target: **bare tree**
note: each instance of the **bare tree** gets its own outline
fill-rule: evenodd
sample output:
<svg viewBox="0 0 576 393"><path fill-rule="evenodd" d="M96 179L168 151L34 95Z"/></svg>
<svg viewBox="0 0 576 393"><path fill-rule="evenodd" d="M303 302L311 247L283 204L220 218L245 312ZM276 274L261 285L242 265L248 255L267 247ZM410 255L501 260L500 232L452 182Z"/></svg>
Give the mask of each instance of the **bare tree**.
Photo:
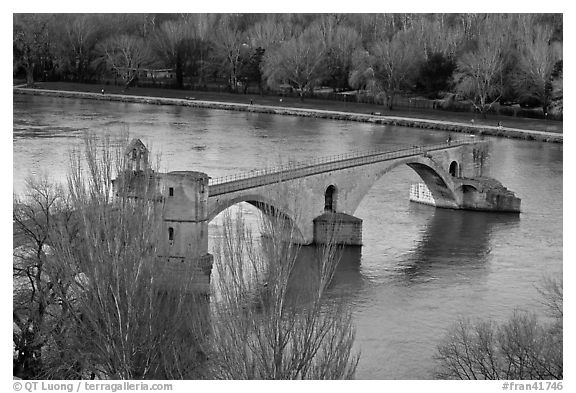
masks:
<svg viewBox="0 0 576 393"><path fill-rule="evenodd" d="M354 52L362 47L360 36L353 28L343 25L341 19L336 15L322 15L314 24L318 31L325 50L325 58L324 63L326 67L325 77L329 79L334 91L338 88L347 87L348 77L353 65L353 57Z"/></svg>
<svg viewBox="0 0 576 393"><path fill-rule="evenodd" d="M21 66L25 69L27 84L31 86L34 82L34 74L39 70L44 71L45 62L51 56L51 49L50 24L53 16L49 14L13 14L13 39L14 61L14 68Z"/></svg>
<svg viewBox="0 0 576 393"><path fill-rule="evenodd" d="M211 54L214 48L212 41L217 16L214 14L198 14L185 14L180 16L179 21L181 28L174 32L174 38L180 37L183 39L177 48L182 51L183 57L180 61L182 62L182 72L190 77L197 76L199 84L203 84L205 79L212 67L212 61ZM165 56L171 53L177 54L179 52L170 50L169 52L165 52ZM166 47L170 48L172 44L167 43ZM168 39L176 43L179 39L176 40Z"/></svg>
<svg viewBox="0 0 576 393"><path fill-rule="evenodd" d="M518 16L518 29L517 33L519 37L519 56L516 71L512 75L512 84L518 93L519 97L536 97L542 104L544 113L548 112L548 107L550 103L552 91L551 79L555 64L562 57L560 51L559 47L554 45L552 38L554 33L553 26L537 23L535 15L531 14L527 14Z"/></svg>
<svg viewBox="0 0 576 393"><path fill-rule="evenodd" d="M424 17L417 19L414 29L418 38L417 39L421 44L421 48L426 61L433 54L441 53L444 57L455 58L458 47L463 38L463 34L462 30L448 25L445 23L443 14L434 15L429 18Z"/></svg>
<svg viewBox="0 0 576 393"><path fill-rule="evenodd" d="M354 69L350 76L350 85L357 87L366 86L374 95L385 94L387 107L392 111L394 96L407 87L415 76L420 62L423 57L414 41L414 30L397 32L391 39L382 39L378 41L366 52L361 52L356 56Z"/></svg>
<svg viewBox="0 0 576 393"><path fill-rule="evenodd" d="M270 50L279 46L283 42L289 40L293 35L292 27L273 15L267 15L267 18L254 24L247 32L247 38L249 43L252 48L257 48L259 47L266 50Z"/></svg>
<svg viewBox="0 0 576 393"><path fill-rule="evenodd" d="M553 318L556 323L560 323L560 328L562 328L563 314L563 286L561 281L548 277L543 280L541 284L537 289L541 297L541 302L546 308L549 317Z"/></svg>
<svg viewBox="0 0 576 393"><path fill-rule="evenodd" d="M396 26L394 14L384 13L372 13L370 14L352 14L348 17L351 19L351 25L356 27L359 34L362 38L363 45L366 47L370 47L371 45L379 40L385 39L389 39L400 29Z"/></svg>
<svg viewBox="0 0 576 393"><path fill-rule="evenodd" d="M213 53L216 62L218 62L225 71L229 77L229 82L233 91L237 91L238 73L241 60L241 52L243 45L246 45L244 34L240 29L237 18L226 14L221 16L214 29L214 35L211 40L213 47Z"/></svg>
<svg viewBox="0 0 576 393"><path fill-rule="evenodd" d="M88 77L89 67L93 59L94 55L93 51L98 37L98 27L92 15L82 14L66 14L62 16L62 37L59 46L62 58L63 66L70 69L75 80L84 81Z"/></svg>
<svg viewBox="0 0 576 393"><path fill-rule="evenodd" d="M189 42L193 38L192 27L184 20L170 20L163 23L155 32L153 36L152 45L157 55L165 65L175 70L177 84L178 88L183 86L183 69L188 56Z"/></svg>
<svg viewBox="0 0 576 393"><path fill-rule="evenodd" d="M554 68L553 74L553 78L551 83L552 87L551 101L549 110L556 115L562 116L563 110L563 61L559 61Z"/></svg>
<svg viewBox="0 0 576 393"><path fill-rule="evenodd" d="M130 86L138 76L138 73L151 61L150 50L145 40L139 37L130 35L123 34L113 36L96 45L99 56L96 63L104 64L118 74L123 79L126 89Z"/></svg>
<svg viewBox="0 0 576 393"><path fill-rule="evenodd" d="M308 284L293 289L290 280L300 248L290 240L295 238L295 229L291 222L278 214L269 211L268 218L262 221L266 237L259 243L253 236L241 215L234 218L228 215L224 218L222 240L215 257L217 276L215 283L215 303L213 308L212 343L212 364L216 378L235 379L345 379L353 377L359 359L351 354L354 335L349 305L338 301L334 302L325 301L324 296L338 261L334 246L319 249L315 262L317 269Z"/></svg>
<svg viewBox="0 0 576 393"><path fill-rule="evenodd" d="M293 224L275 211L268 211L269 220L262 220L270 240L257 243L245 228L243 220L227 221L223 244L216 256L219 278L210 320L206 317L207 305L186 286L167 291L156 284L160 279L158 266L167 262L159 259L162 201L158 198L154 173L146 168L134 171L124 164L127 156L120 149L124 141L101 140L86 137L85 151L73 153L67 193L47 182L33 189L28 200L15 203L15 221L31 239L32 249L23 257L15 260L14 346L18 353L14 363L15 375L31 378L179 379L184 378L259 378L328 379L353 377L358 358L351 354L354 337L350 307L346 303L326 301L325 294L337 264L334 247L319 248L315 272L305 286L293 289L290 280L299 248L291 241L296 233ZM192 284L194 265L184 275ZM36 211L29 207L33 202L42 207ZM120 173L122 180L110 181Z"/></svg>
<svg viewBox="0 0 576 393"><path fill-rule="evenodd" d="M312 93L315 86L323 79L325 74L324 64L326 48L320 40L319 32L316 28L311 27L298 36L289 40L276 49L266 53L264 57L264 66L263 73L269 86L273 87L283 83L288 83L296 87L302 100L306 93Z"/></svg>
<svg viewBox="0 0 576 393"><path fill-rule="evenodd" d="M76 363L84 373L124 379L178 379L196 377L202 358L202 352L196 339L200 337L196 329L202 322L202 312L189 287L176 287L171 291L165 291L155 284L159 279L159 264L167 263L159 258L162 238L161 229L162 205L156 197L155 183L148 180L153 178L153 172L147 168L135 174L130 182L118 181L115 189L111 188L113 176L123 172L125 157L120 147L113 150L108 139L100 148L94 138L88 138L84 155L88 158L85 167L78 156L73 157L73 169L68 182L72 205L79 224L77 235L81 241L81 249L75 249L68 234L61 234L53 247L60 263L84 278L74 281L75 299L63 298L67 305L74 310L74 331L68 349ZM138 188L138 198L121 197L128 190L132 191ZM193 279L192 266L190 266L189 283Z"/></svg>
<svg viewBox="0 0 576 393"><path fill-rule="evenodd" d="M454 78L456 91L464 97L470 99L475 108L485 117L487 112L501 96L503 88L503 82L504 50L507 39L500 34L500 27L504 22L501 16L495 15L488 18L484 24L482 33L477 35L477 44L475 49L463 54L457 61L457 68Z"/></svg>
<svg viewBox="0 0 576 393"><path fill-rule="evenodd" d="M139 172L125 171L128 181L118 181L113 189L112 179L124 170L123 141L116 142L117 148L113 148L110 138L99 143L94 137L87 137L85 151L73 154L66 203L48 214L48 207L58 207L53 196L44 192L49 186L33 190L31 202L17 203L15 219L35 239L34 265L15 264L15 274L29 278L33 299L23 306L15 302L15 349L20 351L15 363L15 370L24 369L23 376L42 378L169 379L198 378L205 357L201 345L207 306L190 288L193 277L193 265L187 275L189 284L169 291L156 285L163 270L158 268L167 262L159 258L162 204L157 197L153 173L148 169ZM33 201L41 205L40 215L27 214ZM138 189L138 198L120 197ZM52 224L45 230L47 220ZM29 365L32 358L37 365ZM50 252L45 252L48 243Z"/></svg>
<svg viewBox="0 0 576 393"><path fill-rule="evenodd" d="M42 350L61 323L61 311L55 295L54 288L63 278L65 273L49 263L50 245L54 233L53 229L60 220L59 225L65 225L69 218L64 209L67 203L62 189L45 178L35 180L31 178L27 180L25 194L21 197L14 196L13 209L13 219L15 246L13 258L13 320L14 324L13 337L14 349L13 374L22 378L36 378L44 367L43 354Z"/></svg>
<svg viewBox="0 0 576 393"><path fill-rule="evenodd" d="M562 296L562 286L556 280L546 280L540 292L555 322L548 324L540 322L534 314L516 311L508 321L499 325L491 321L481 321L474 323L469 320L462 319L452 327L438 347L436 358L438 362L437 377L449 379L563 379Z"/></svg>

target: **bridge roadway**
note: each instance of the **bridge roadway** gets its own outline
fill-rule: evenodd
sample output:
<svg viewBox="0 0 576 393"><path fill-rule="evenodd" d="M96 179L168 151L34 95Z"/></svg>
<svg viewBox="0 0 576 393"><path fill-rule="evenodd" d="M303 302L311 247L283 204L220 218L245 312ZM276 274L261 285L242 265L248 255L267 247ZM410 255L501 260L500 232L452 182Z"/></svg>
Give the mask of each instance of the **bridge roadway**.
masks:
<svg viewBox="0 0 576 393"><path fill-rule="evenodd" d="M333 156L323 157L308 161L292 163L265 169L245 172L229 176L210 179L209 183L210 197L262 186L305 177L327 172L385 161L416 156L431 152L482 142L479 137L469 136L437 144L418 146L393 150L378 150L354 152Z"/></svg>

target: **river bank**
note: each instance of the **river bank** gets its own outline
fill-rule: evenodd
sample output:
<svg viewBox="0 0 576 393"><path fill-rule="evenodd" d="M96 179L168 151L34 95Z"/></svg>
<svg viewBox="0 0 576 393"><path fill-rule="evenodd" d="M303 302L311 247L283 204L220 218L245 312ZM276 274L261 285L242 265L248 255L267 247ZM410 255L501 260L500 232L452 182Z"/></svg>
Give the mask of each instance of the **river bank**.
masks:
<svg viewBox="0 0 576 393"><path fill-rule="evenodd" d="M486 124L479 124L473 120L468 123L457 121L400 116L384 115L378 112L366 113L286 106L256 104L251 97L249 103L200 100L195 97L183 97L179 98L144 95L136 95L134 89L128 95L104 90L104 92L66 90L42 88L29 88L17 86L12 89L15 94L25 94L112 101L141 103L159 105L175 105L202 108L242 111L284 115L322 118L351 121L368 122L378 124L434 129L453 132L460 132L470 134L485 135L559 143L563 143L563 136L561 132L552 132ZM193 95L196 92L181 92ZM98 87L87 85L93 90ZM278 102L282 105L286 105L290 103Z"/></svg>

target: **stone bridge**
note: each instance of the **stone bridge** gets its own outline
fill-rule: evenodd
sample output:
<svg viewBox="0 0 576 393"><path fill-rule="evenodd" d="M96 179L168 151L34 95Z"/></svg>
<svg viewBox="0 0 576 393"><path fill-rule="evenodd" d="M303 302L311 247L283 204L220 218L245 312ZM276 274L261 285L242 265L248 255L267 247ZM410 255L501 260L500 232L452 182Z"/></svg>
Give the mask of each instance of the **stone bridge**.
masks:
<svg viewBox="0 0 576 393"><path fill-rule="evenodd" d="M520 200L497 181L482 175L488 143L474 136L432 145L401 148L385 151L356 152L304 162L291 163L277 167L248 172L228 177L211 179L207 174L193 171L180 171L153 174L156 198L163 203L164 238L161 257L165 258L168 276L178 277L182 264L188 261L197 261L198 271L209 281L212 259L208 251L208 223L226 208L241 202L247 202L269 214L278 214L292 221L298 231L298 239L291 239L303 244L326 242L327 236L341 244L362 245L361 220L353 216L357 208L374 183L394 168L406 164L419 175L430 191L436 207L442 208L510 212L520 212ZM136 173L148 165L148 151L140 140L134 139L126 151L130 167L119 178ZM337 234L330 233L336 222L339 229Z"/></svg>

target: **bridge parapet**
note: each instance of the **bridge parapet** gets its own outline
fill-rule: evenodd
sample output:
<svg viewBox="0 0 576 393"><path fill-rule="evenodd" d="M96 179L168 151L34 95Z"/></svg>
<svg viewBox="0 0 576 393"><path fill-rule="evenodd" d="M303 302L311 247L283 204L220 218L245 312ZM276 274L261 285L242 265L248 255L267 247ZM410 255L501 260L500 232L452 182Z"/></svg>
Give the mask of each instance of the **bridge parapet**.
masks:
<svg viewBox="0 0 576 393"><path fill-rule="evenodd" d="M468 145L486 143L476 137L472 136L431 145L406 147L393 150L381 150L359 151L332 156L323 157L313 160L286 164L261 170L249 171L237 174L209 180L210 195L214 196L275 183L316 175L322 173L386 161L420 155L426 155L436 151Z"/></svg>

